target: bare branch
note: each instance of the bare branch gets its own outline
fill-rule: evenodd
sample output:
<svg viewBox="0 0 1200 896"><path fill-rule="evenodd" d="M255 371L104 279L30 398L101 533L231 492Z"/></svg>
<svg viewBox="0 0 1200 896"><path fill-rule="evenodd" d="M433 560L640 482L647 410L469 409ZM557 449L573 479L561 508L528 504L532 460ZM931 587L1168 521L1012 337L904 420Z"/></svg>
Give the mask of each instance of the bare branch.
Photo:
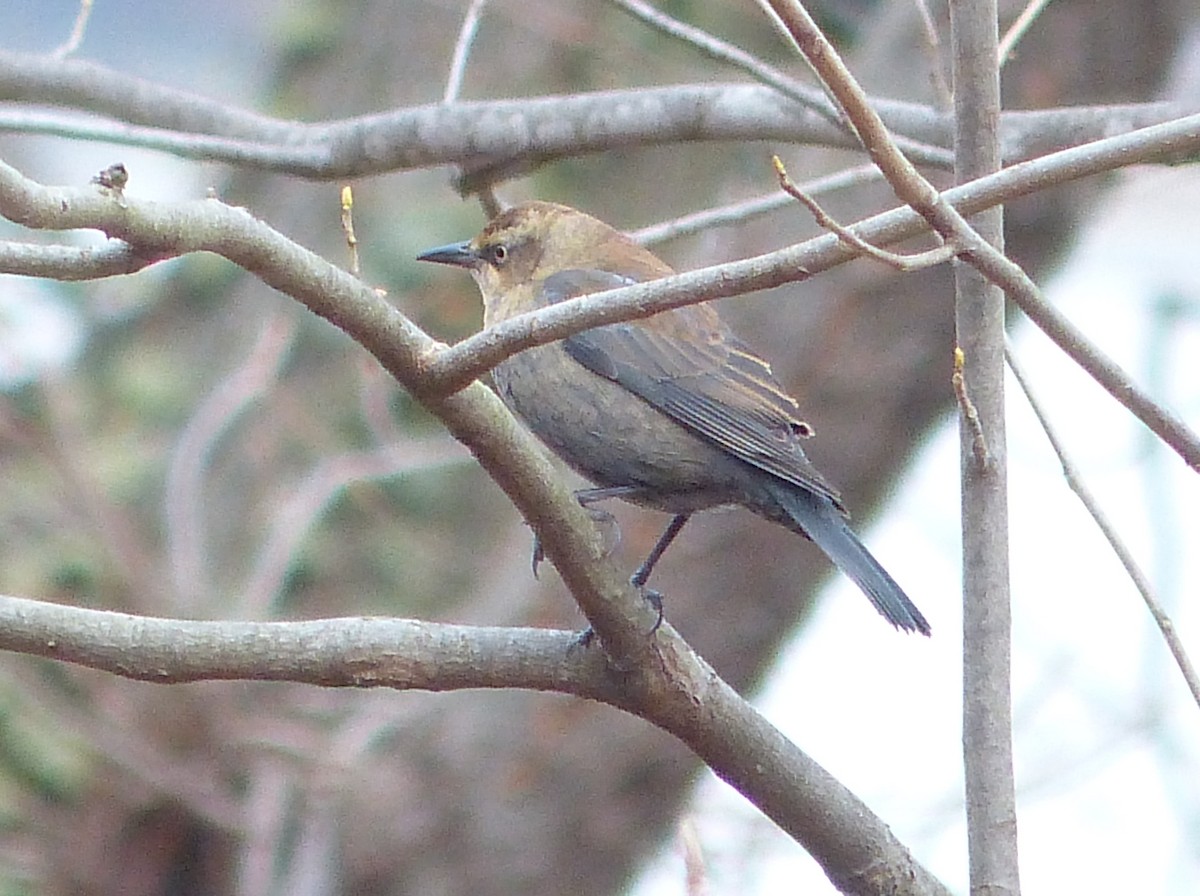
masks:
<svg viewBox="0 0 1200 896"><path fill-rule="evenodd" d="M1010 26L999 42L997 53L999 62L1001 66L1007 63L1017 44L1043 10L1049 4L1050 0L1029 0L1026 6Z"/></svg>
<svg viewBox="0 0 1200 896"><path fill-rule="evenodd" d="M803 204L813 215L819 226L833 233L849 247L859 253L889 266L900 272L911 272L943 263L953 258L956 253L955 247L947 243L927 251L910 255L897 254L880 249L861 239L831 216L812 198L791 181L781 159L774 155L772 159L782 189L785 193Z"/></svg>
<svg viewBox="0 0 1200 896"><path fill-rule="evenodd" d="M596 674L604 668L584 650L572 650L575 633L542 629L486 628L427 623L413 620L359 617L293 622L199 621L145 617L0 596L0 648L89 667L132 679L167 684L207 680L293 681L326 686L375 687L433 690L516 687L601 697L605 689Z"/></svg>
<svg viewBox="0 0 1200 896"><path fill-rule="evenodd" d="M1194 469L1200 470L1200 441L1178 418L1138 391L1124 371L1089 343L1069 321L1043 300L1037 287L1019 266L987 242L969 224L953 203L950 192L941 195L896 148L884 123L837 54L805 10L793 0L769 0L813 66L827 82L856 127L870 156L883 172L899 198L920 214L943 239L959 247L959 256L1006 293L1062 349L1155 432L1175 448ZM1193 134L1200 125L1200 119L1188 118L1187 130Z"/></svg>
<svg viewBox="0 0 1200 896"><path fill-rule="evenodd" d="M466 67L487 0L471 0L464 18L453 52L450 69L442 102L448 104L457 101L460 95Z"/></svg>
<svg viewBox="0 0 1200 896"><path fill-rule="evenodd" d="M346 618L296 622L211 622L140 617L0 596L0 648L74 663L149 682L168 683L204 680L292 681L334 687L383 687L445 691L467 688L519 688L566 693L594 699L637 714L675 735L810 851L844 892L867 894L893 892L902 885L914 892L944 896L949 892L914 860L883 822L827 772L787 740L715 674L666 624L652 641L654 662L616 674L599 650L580 647L575 633L543 629L471 627L386 618Z"/></svg>
<svg viewBox="0 0 1200 896"><path fill-rule="evenodd" d="M970 225L960 219L946 221L961 239L979 235L965 265L955 266L955 333L966 361L962 369L963 388L968 393L989 452L987 466L969 462L975 447L975 433L970 425L960 426L963 585L962 732L969 874L972 891L1020 894L1012 707L1012 612L1009 564L1008 464L1004 366L1006 312L1003 288L1024 272L1004 255L1004 210L1001 206L972 217ZM959 182L996 172L1002 166L996 125L1001 109L996 0L976 0L950 7L955 119L956 178ZM988 275L974 259L985 256L997 265L1004 261L1009 276Z"/></svg>
<svg viewBox="0 0 1200 896"><path fill-rule="evenodd" d="M51 53L51 58L62 59L74 53L82 42L93 8L94 0L80 0L80 7L70 33L66 41Z"/></svg>
<svg viewBox="0 0 1200 896"><path fill-rule="evenodd" d="M857 142L825 118L766 87L755 85L691 85L610 91L568 96L419 106L343 120L309 124L273 118L237 109L203 97L141 80L92 63L0 52L0 99L84 110L87 114L0 108L0 130L40 133L156 149L182 157L220 161L318 179L332 179L456 163L472 171L522 158L540 160L635 146L665 145L680 141L775 140L856 149ZM1180 105L1156 103L1004 113L1001 123L1005 160L1011 162L1179 117L1191 111ZM952 130L947 116L925 106L892 100L871 100L892 132L937 150L930 157L912 151L915 160L946 169Z"/></svg>
<svg viewBox="0 0 1200 896"><path fill-rule="evenodd" d="M765 195L685 215L675 219L628 232L629 237L644 245L651 245L714 228L741 222L782 208L790 204L788 197L775 191ZM810 196L814 196L879 180L883 176L874 165L870 163L800 183L799 188Z"/></svg>
<svg viewBox="0 0 1200 896"><path fill-rule="evenodd" d="M936 100L942 108L950 108L953 100L952 92L943 72L942 49L934 19L926 0L912 0L921 22L921 32L924 39L930 62L930 79L932 83Z"/></svg>
<svg viewBox="0 0 1200 896"><path fill-rule="evenodd" d="M0 269L5 273L67 281L89 280L134 273L167 257L161 254L148 255L119 240L110 240L98 247L81 247L61 245L40 245L9 241L0 241Z"/></svg>
<svg viewBox="0 0 1200 896"><path fill-rule="evenodd" d="M251 404L274 383L293 338L296 325L280 313L266 322L243 363L218 383L187 421L172 450L167 470L163 498L166 535L165 546L173 586L172 597L165 605L196 614L212 594L206 572L213 568L208 555L208 533L204 497L206 479L216 442Z"/></svg>
<svg viewBox="0 0 1200 896"><path fill-rule="evenodd" d="M1104 536L1141 596L1167 645L1195 702L1200 706L1200 679L1171 618L1155 594L1148 578L1140 568L1130 549L1102 509L1067 452L1031 385L1027 374L1015 355L1011 344L1007 344L1005 351L1006 360L1058 459L1068 486L1077 496Z"/></svg>

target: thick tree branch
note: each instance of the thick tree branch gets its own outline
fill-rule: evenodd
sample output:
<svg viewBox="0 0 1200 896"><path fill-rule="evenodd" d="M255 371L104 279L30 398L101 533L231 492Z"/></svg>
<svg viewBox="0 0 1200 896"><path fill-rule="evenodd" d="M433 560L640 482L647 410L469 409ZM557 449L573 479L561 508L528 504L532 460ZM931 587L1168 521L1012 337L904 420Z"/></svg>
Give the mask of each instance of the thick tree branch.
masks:
<svg viewBox="0 0 1200 896"><path fill-rule="evenodd" d="M971 892L1020 896L1011 695L1012 615L1009 568L1006 413L1004 379L1005 301L1001 283L976 267L961 265L955 269L956 296L955 323L957 345L965 360L962 371L963 388L976 412L975 420L960 422L960 477L962 496L963 620L963 746ZM1001 107L996 0L973 0L951 7L956 139L956 180L964 181L996 171L1000 166L996 125ZM971 218L971 225L989 248L978 255L1004 259L1003 209L997 208ZM973 448L979 431L987 445L987 460L980 462Z"/></svg>
<svg viewBox="0 0 1200 896"><path fill-rule="evenodd" d="M860 894L891 892L946 894L945 888L916 862L888 828L840 783L775 729L735 692L667 626L654 638L651 661L628 673L616 672L598 650L580 647L576 633L544 629L461 626L401 619L361 617L285 622L221 622L152 618L0 596L0 649L50 658L157 684L212 680L290 681L333 687L382 687L446 691L468 688L518 688L565 693L599 701L636 714L675 735L810 851L844 892Z"/></svg>
<svg viewBox="0 0 1200 896"><path fill-rule="evenodd" d="M0 241L0 272L63 281L84 281L134 273L169 256L161 255L148 255L138 251L131 245L119 240L110 240L102 245L94 247L81 247L62 245L41 245L10 241Z"/></svg>
<svg viewBox="0 0 1200 896"><path fill-rule="evenodd" d="M574 633L544 629L496 628L427 623L415 620L364 617L280 622L201 621L148 617L0 596L0 649L68 662L142 681L169 684L207 680L287 681L338 687L384 687L440 691L467 688L518 688L569 693L601 699L608 688L600 678L604 666L582 649L571 649L577 638Z"/></svg>
<svg viewBox="0 0 1200 896"><path fill-rule="evenodd" d="M318 179L334 179L449 164L472 170L501 167L516 159L542 160L621 148L701 141L779 141L856 149L857 142L827 118L768 87L756 85L684 85L509 100L427 105L330 122L301 123L250 113L189 93L144 81L89 62L0 52L0 100L61 106L88 114L0 108L0 130L50 134L155 149L186 158L213 160ZM1192 111L1170 103L1006 113L1001 123L1005 161L1011 162L1178 117ZM948 168L952 129L948 117L926 106L891 100L871 100L891 132L935 149L912 156L919 162Z"/></svg>

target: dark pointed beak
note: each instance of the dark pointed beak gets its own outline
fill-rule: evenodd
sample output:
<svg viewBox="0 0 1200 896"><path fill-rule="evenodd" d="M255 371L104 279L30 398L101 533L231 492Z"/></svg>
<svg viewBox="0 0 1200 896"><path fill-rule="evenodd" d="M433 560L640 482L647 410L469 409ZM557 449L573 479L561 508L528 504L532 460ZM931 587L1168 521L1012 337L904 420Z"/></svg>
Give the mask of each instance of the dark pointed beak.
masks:
<svg viewBox="0 0 1200 896"><path fill-rule="evenodd" d="M472 249L469 241L465 241L430 249L417 256L417 260L471 268L479 259L478 254Z"/></svg>

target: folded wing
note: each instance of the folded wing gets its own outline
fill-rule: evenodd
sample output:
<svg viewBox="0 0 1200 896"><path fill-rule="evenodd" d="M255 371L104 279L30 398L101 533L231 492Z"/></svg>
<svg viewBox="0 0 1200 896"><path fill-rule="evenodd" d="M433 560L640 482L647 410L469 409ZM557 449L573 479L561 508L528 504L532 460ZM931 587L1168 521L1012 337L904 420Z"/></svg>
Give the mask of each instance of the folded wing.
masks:
<svg viewBox="0 0 1200 896"><path fill-rule="evenodd" d="M841 510L838 492L814 469L802 450L801 439L811 434L811 428L797 417L798 406L776 380L769 365L741 344L708 306L689 306L661 313L648 320L603 326L566 338L563 343L568 354L587 369L623 386L663 413L742 460L789 483L827 498ZM547 304L576 296L624 286L636 282L626 277L598 270L569 270L552 275L542 284Z"/></svg>

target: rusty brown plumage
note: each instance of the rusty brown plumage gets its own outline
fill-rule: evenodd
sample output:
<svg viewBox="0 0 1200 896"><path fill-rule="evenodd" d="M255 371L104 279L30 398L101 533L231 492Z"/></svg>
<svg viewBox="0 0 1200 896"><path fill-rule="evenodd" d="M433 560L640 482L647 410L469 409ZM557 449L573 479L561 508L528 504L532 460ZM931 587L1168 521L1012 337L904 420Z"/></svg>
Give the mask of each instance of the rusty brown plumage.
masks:
<svg viewBox="0 0 1200 896"><path fill-rule="evenodd" d="M808 461L800 442L812 432L799 417L797 404L776 380L769 365L734 337L711 306L697 305L670 310L643 320L604 326L519 353L498 365L492 374L500 396L549 448L600 488L580 493L583 501L614 496L677 515L655 550L633 577L643 587L654 564L692 512L718 506L739 505L810 538L862 589L881 613L898 628L929 634L929 625L904 592L853 534L837 492ZM465 267L473 274L484 300L485 326L573 297L671 275L673 270L653 254L603 222L566 206L532 201L512 208L493 219L473 240L424 252L420 259Z"/></svg>

